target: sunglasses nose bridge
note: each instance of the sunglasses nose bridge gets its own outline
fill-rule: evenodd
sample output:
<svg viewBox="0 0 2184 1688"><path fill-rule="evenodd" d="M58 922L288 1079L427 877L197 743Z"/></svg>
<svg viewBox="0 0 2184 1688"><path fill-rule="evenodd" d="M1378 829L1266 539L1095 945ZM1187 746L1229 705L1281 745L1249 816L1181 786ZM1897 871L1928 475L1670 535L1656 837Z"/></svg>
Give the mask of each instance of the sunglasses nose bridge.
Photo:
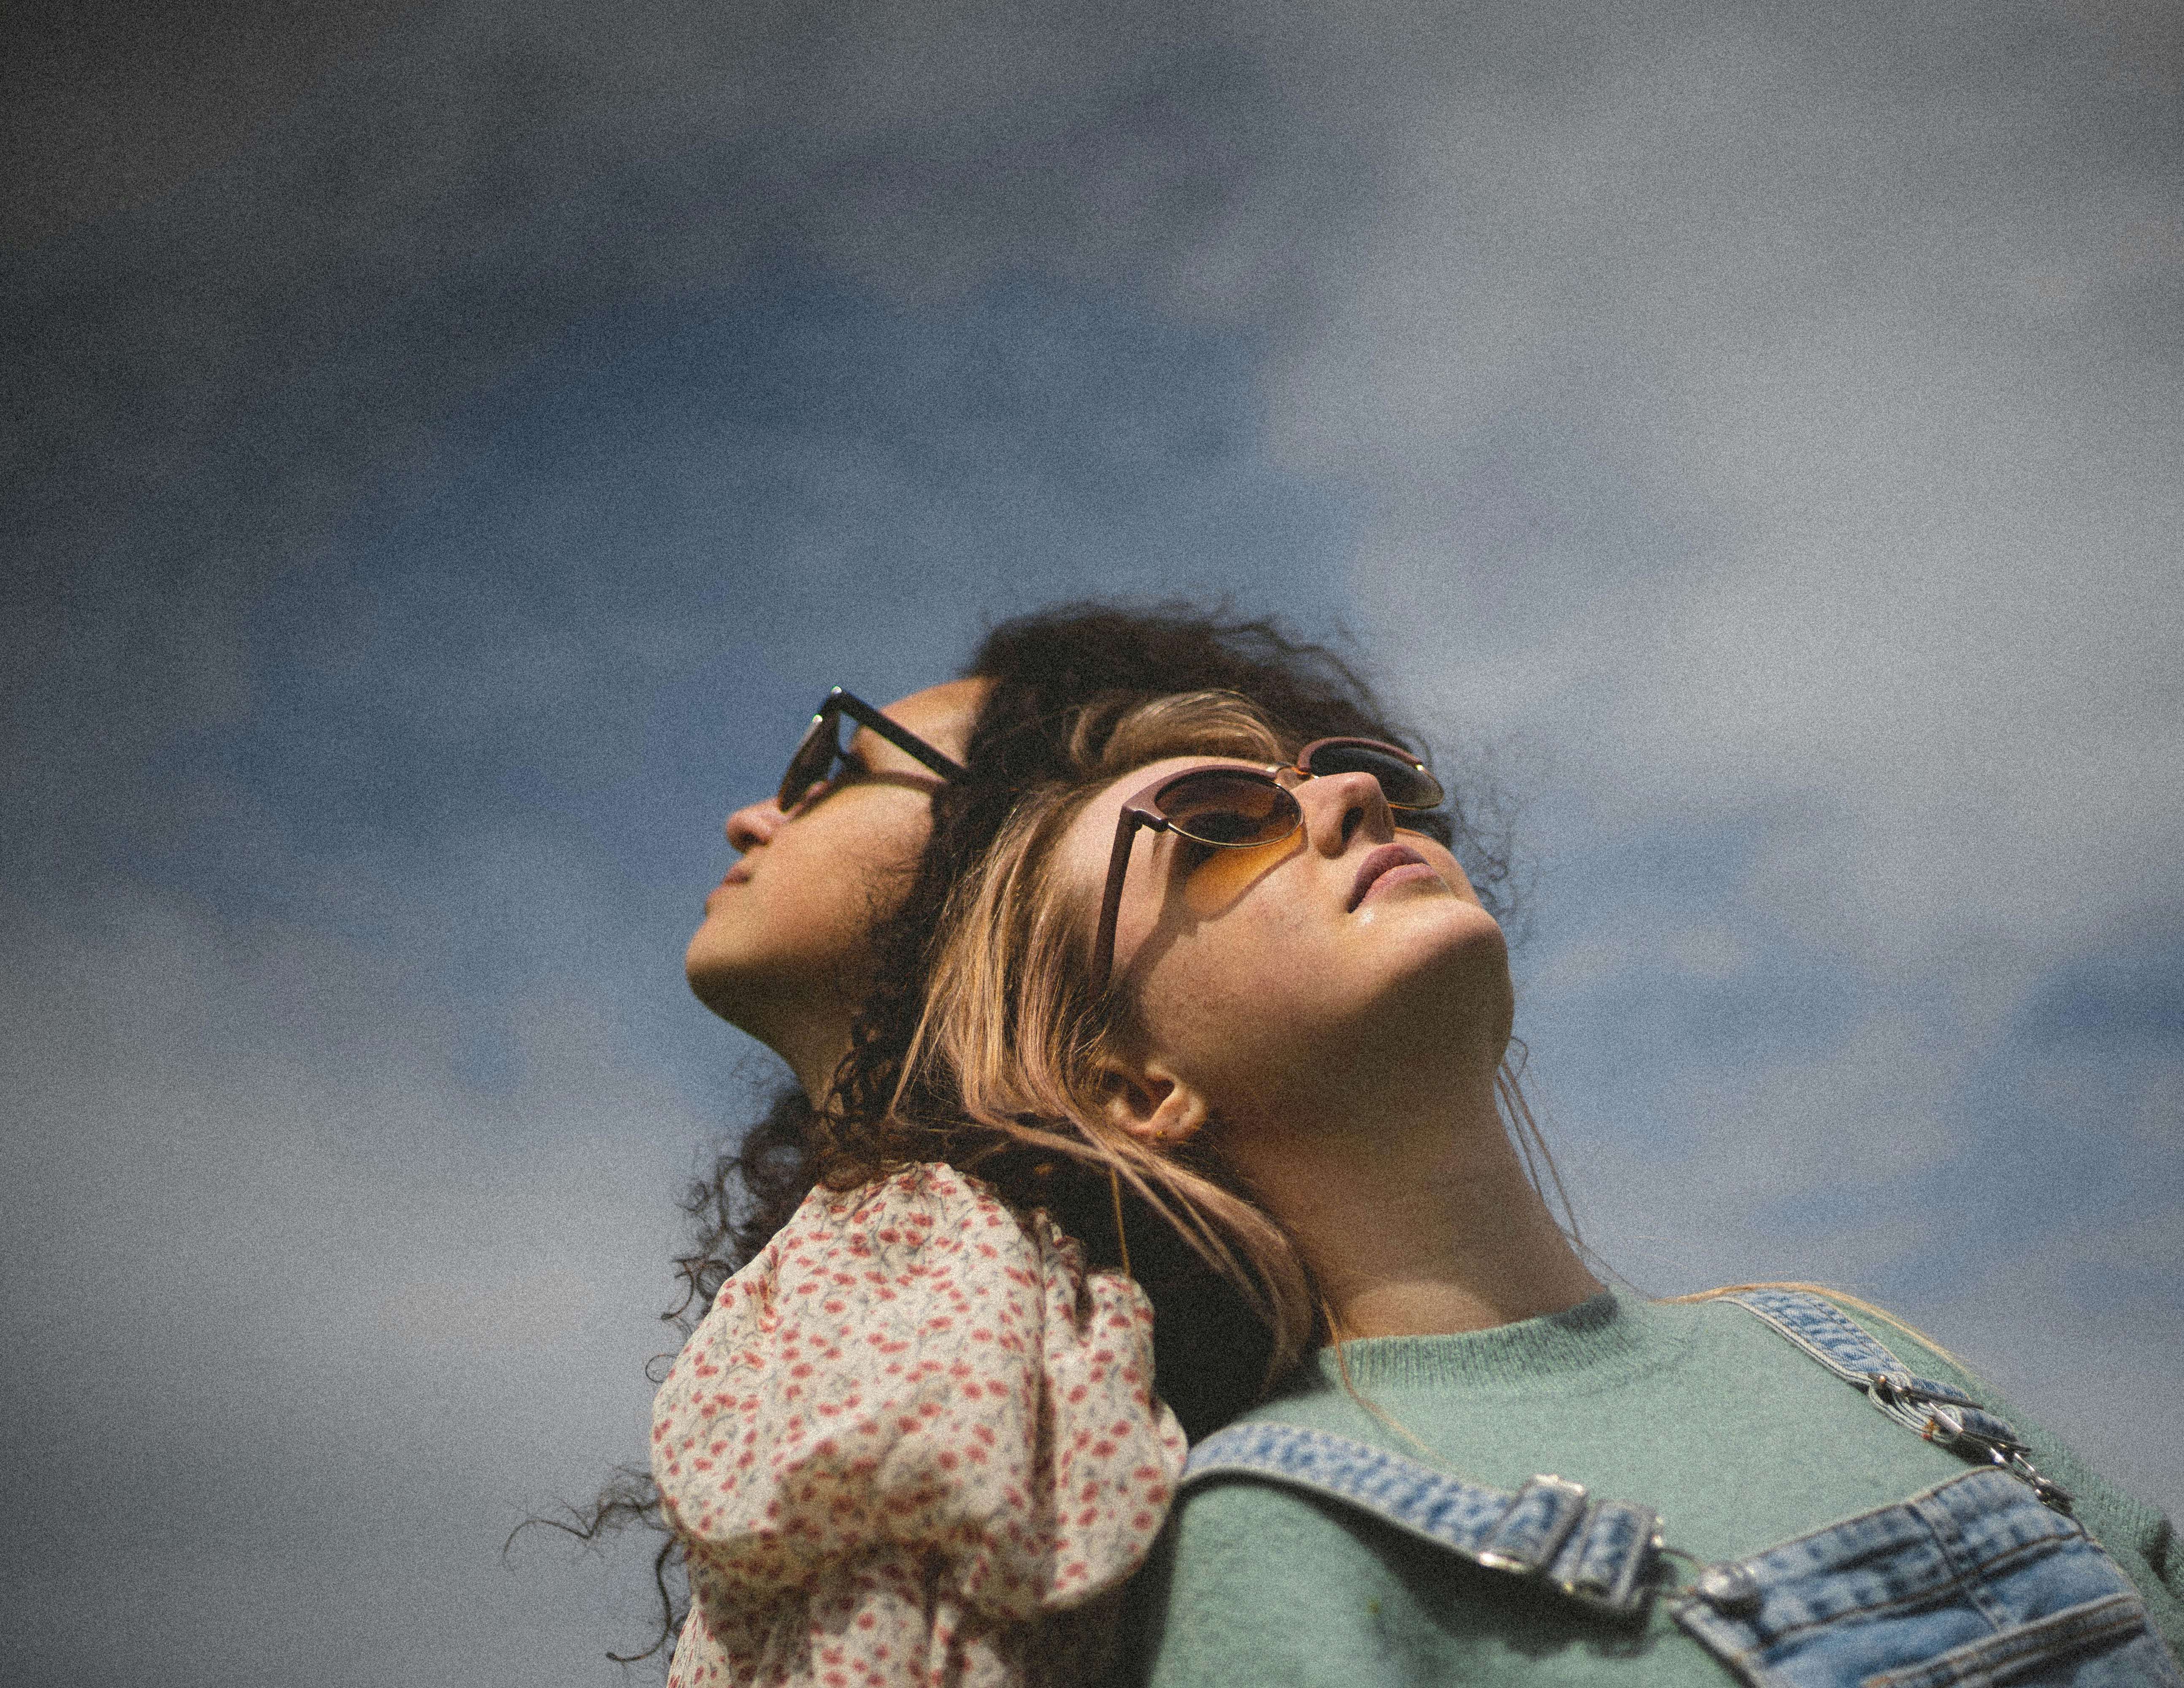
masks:
<svg viewBox="0 0 2184 1688"><path fill-rule="evenodd" d="M1349 817L1357 814L1368 828L1392 839L1395 829L1394 812L1382 783L1372 773L1352 770L1319 774L1305 772L1296 785L1311 784L1310 801L1301 790L1292 788L1307 836L1329 854L1340 854L1353 829Z"/></svg>

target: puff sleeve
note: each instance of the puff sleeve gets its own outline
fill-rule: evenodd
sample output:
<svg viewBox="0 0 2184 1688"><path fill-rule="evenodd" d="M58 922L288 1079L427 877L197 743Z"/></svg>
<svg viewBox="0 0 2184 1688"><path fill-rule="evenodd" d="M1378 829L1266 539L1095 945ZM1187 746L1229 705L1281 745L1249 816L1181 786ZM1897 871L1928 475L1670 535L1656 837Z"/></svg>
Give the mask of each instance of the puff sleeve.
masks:
<svg viewBox="0 0 2184 1688"><path fill-rule="evenodd" d="M652 1459L666 1516L685 1546L692 1605L676 1654L670 1685L993 1685L1061 1680L1099 1663L1098 1647L1040 1646L1056 1616L1099 1606L1139 1567L1162 1523L1186 1449L1177 1420L1151 1393L1151 1308L1137 1284L1117 1273L1087 1273L1079 1248L1041 1213L1022 1220L979 1182L944 1165L916 1165L855 1191L815 1190L760 1255L729 1282L676 1360L655 1402Z"/></svg>

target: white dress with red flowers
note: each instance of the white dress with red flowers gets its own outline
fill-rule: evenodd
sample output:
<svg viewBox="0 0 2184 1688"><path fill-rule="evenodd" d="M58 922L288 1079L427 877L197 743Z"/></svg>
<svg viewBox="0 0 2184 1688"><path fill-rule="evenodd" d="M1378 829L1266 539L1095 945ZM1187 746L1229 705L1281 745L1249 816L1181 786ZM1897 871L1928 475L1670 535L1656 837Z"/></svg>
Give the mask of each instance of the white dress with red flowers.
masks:
<svg viewBox="0 0 2184 1688"><path fill-rule="evenodd" d="M1086 1273L1079 1248L1041 1213L1022 1220L980 1182L944 1165L919 1164L852 1192L816 1189L767 1247L725 1287L675 1362L655 1402L652 1460L666 1514L686 1548L693 1602L674 1659L670 1686L811 1684L816 1688L1066 1682L1100 1665L1101 1649L1067 1613L1099 1613L1144 1558L1165 1516L1187 1450L1177 1420L1151 1393L1151 1309L1139 1287L1117 1272Z"/></svg>

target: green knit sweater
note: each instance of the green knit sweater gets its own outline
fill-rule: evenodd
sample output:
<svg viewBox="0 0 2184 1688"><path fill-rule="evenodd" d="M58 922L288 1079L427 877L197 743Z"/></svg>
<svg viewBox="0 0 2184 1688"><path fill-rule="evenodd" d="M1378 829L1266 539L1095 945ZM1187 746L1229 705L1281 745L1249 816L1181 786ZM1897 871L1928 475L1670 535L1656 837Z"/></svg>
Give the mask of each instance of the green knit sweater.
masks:
<svg viewBox="0 0 2184 1688"><path fill-rule="evenodd" d="M1971 1468L1896 1423L1748 1312L1719 1301L1667 1306L1606 1293L1562 1314L1459 1335L1359 1340L1346 1345L1351 1385L1424 1444L1447 1472L1513 1491L1534 1473L1554 1473L1663 1514L1668 1543L1706 1562L1740 1556L1914 1494ZM1656 1604L1644 1626L1598 1618L1514 1578L1480 1570L1339 1507L1258 1481L1219 1481L1187 1490L1152 1559L1131 1587L1123 1678L1169 1688L1221 1685L1726 1685L1730 1676ZM1986 1387L1897 1331L1859 1319L1914 1372L1958 1383L2017 1426L2040 1469L2076 1494L2076 1515L2138 1586L2172 1648L2184 1637L2184 1571L2162 1514L2110 1485ZM1417 1457L1418 1449L1362 1409L1344 1385L1331 1350L1248 1418L1312 1426Z"/></svg>

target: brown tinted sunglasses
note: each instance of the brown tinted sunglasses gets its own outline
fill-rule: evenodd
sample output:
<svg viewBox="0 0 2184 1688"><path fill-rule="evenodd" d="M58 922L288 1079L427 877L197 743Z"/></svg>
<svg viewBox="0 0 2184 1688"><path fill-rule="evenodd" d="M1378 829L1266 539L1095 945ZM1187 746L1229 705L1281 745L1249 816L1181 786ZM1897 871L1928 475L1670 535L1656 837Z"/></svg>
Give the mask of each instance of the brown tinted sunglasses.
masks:
<svg viewBox="0 0 2184 1688"><path fill-rule="evenodd" d="M1091 975L1094 994L1105 994L1112 971L1118 911L1135 833L1141 827L1157 833L1172 831L1200 844L1224 848L1248 848L1279 842L1301 829L1303 813L1288 783L1346 772L1373 774L1390 808L1412 811L1435 808L1446 796L1440 783L1420 760L1401 747L1362 738L1337 738L1319 740L1306 746L1292 764L1261 769L1214 765L1179 771L1145 788L1123 805L1117 820L1093 956Z"/></svg>

